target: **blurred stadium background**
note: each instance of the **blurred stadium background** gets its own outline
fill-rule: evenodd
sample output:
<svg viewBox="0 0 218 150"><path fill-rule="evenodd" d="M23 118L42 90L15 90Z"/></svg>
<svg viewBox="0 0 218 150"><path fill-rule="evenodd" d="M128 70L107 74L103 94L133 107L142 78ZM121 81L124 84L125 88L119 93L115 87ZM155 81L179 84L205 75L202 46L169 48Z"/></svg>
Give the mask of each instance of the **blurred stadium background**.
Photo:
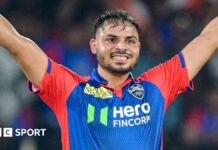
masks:
<svg viewBox="0 0 218 150"><path fill-rule="evenodd" d="M88 44L89 40L93 35L93 31L92 27L95 19L99 14L109 9L125 9L135 16L141 25L143 30L141 37L142 46L141 55L138 66L134 72L135 76L175 55L178 52L191 40L200 33L205 24L214 17L218 15L218 0L113 0L20 0L0 0L0 13L10 20L21 34L30 38L36 42L45 52L49 57L82 75L88 75L96 65L96 61L90 52ZM216 54L197 76L194 81L195 85L195 92L184 94L178 98L168 110L165 117L164 126L164 149L169 150L218 150L218 54ZM3 48L0 48L0 127L29 128L47 128L46 137L40 137L0 138L0 150L61 150L60 130L54 115L47 106L34 95L27 92L26 85L26 79L23 74L14 61Z"/></svg>

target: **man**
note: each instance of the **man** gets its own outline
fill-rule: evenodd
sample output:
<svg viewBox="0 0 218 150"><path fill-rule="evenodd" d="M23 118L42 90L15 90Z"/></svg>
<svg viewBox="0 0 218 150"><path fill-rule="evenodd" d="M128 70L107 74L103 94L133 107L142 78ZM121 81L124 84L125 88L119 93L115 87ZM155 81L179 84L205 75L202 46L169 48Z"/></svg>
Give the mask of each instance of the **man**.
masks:
<svg viewBox="0 0 218 150"><path fill-rule="evenodd" d="M29 80L29 87L31 91L38 94L41 98L51 109L55 114L61 127L63 150L146 150L160 150L162 146L162 131L163 117L166 110L169 105L179 93L192 89L191 81L202 67L217 50L218 46L218 18L216 18L209 23L198 37L191 42L178 54L168 61L148 71L136 78L132 76L131 71L136 64L139 56L140 48L139 34L140 30L139 26L133 18L123 11L110 11L100 16L95 26L95 38L90 40L90 45L92 53L97 55L98 64L98 68L94 69L90 77L84 78L56 63L47 57L34 42L18 34L11 24L2 15L0 18L0 44L8 50L14 57Z"/></svg>

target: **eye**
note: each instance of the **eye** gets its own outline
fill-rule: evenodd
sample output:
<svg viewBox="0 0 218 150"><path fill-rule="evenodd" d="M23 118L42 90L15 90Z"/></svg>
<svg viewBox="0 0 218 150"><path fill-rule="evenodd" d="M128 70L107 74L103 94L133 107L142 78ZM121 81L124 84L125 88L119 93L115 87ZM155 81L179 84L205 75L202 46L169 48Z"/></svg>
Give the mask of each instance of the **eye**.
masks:
<svg viewBox="0 0 218 150"><path fill-rule="evenodd" d="M127 43L130 44L135 44L137 42L133 39L127 39Z"/></svg>
<svg viewBox="0 0 218 150"><path fill-rule="evenodd" d="M111 37L106 40L111 43L112 43L116 41L117 40L113 37Z"/></svg>

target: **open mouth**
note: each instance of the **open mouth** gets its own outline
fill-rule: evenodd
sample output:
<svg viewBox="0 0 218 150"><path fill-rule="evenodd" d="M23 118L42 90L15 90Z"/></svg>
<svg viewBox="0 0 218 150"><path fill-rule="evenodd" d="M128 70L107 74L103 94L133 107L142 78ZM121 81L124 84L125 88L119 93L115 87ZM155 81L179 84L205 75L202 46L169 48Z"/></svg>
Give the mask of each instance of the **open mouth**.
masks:
<svg viewBox="0 0 218 150"><path fill-rule="evenodd" d="M126 63L128 60L129 59L132 57L130 54L120 54L114 53L116 54L111 54L111 56L112 60L113 60L118 63Z"/></svg>

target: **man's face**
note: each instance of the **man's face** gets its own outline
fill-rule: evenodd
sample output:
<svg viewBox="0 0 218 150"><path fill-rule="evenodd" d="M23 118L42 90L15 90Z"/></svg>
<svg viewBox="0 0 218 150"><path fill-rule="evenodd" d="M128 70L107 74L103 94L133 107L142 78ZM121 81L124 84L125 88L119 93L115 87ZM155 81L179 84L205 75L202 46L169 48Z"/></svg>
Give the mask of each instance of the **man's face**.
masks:
<svg viewBox="0 0 218 150"><path fill-rule="evenodd" d="M100 67L105 70L109 71L110 73L121 74L125 74L132 70L135 66L138 60L140 48L139 36L135 26L128 22L121 22L121 20L117 26L113 24L106 21L101 28L99 28L96 34L96 39L94 39L90 40L94 42L90 42L92 50L92 52L96 54L97 56L98 63L98 67ZM94 43L94 46L91 45Z"/></svg>

